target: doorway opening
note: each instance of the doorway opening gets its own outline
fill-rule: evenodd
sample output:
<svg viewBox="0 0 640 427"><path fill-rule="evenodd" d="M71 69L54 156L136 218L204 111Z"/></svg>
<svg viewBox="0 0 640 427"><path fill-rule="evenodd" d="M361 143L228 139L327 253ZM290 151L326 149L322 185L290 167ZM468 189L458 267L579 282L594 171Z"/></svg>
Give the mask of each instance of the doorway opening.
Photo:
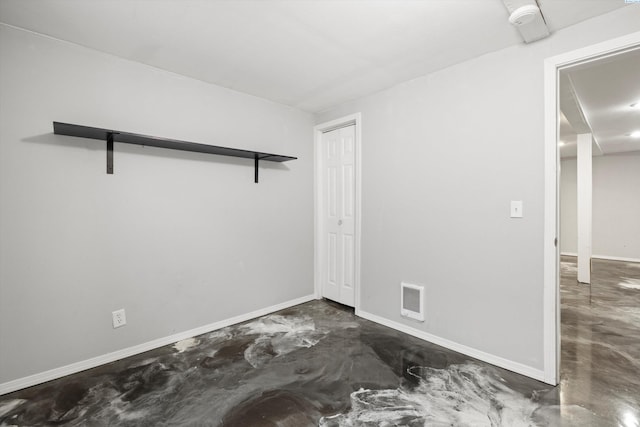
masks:
<svg viewBox="0 0 640 427"><path fill-rule="evenodd" d="M573 268L568 258L561 259L561 248L564 243L566 253L568 230L560 228L560 218L561 150L567 152L577 145L582 155L578 154L576 169L583 176L592 177L592 153L600 151L605 154L607 150L611 153L621 150L620 140L609 140L611 128L598 136L598 128L602 129L604 119L610 119L613 114L623 113L623 103L627 102L626 108L631 109L635 101L626 101L629 96L640 97L640 92L635 94L628 90L626 94L619 94L617 100L612 97L614 90L610 88L601 93L588 94L579 101L590 103L610 103L608 114L604 112L603 118L599 117L602 112L585 114L581 111L569 111L562 99L566 92L586 83L589 78L602 80L603 76L598 77L594 67L614 63L618 60L640 54L640 32L547 59L545 63L545 233L544 256L544 337L545 383L558 384L560 380L561 338L561 265L565 270L563 275L565 282L573 273L577 281L590 283L592 251L592 194L591 182L576 191L583 196L576 205L576 211L582 209L582 219L576 234L581 235L581 242L577 244L575 254L581 256L573 272L566 271ZM566 120L576 132L575 144L566 141ZM633 131L620 131L622 125L619 121L613 127L619 128L620 138L630 138ZM566 143L561 149L558 145L560 141ZM601 107L590 106L594 112ZM583 276L578 280L579 268ZM606 74L612 71L601 69ZM592 145L595 136L596 145ZM593 100L586 101L591 96Z"/></svg>

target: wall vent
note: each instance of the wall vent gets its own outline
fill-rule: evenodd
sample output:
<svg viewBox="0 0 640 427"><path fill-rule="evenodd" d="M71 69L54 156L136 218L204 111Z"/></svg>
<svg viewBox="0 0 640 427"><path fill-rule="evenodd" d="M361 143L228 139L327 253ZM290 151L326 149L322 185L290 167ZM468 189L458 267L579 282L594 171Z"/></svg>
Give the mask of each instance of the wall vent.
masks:
<svg viewBox="0 0 640 427"><path fill-rule="evenodd" d="M401 315L415 320L424 321L424 300L423 296L424 292L424 286L401 282Z"/></svg>

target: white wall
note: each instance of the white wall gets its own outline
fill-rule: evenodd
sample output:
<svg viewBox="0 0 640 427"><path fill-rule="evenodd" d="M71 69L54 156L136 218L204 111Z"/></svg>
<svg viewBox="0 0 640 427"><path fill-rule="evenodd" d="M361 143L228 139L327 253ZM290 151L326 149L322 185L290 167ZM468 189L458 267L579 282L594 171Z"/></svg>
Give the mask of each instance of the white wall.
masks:
<svg viewBox="0 0 640 427"><path fill-rule="evenodd" d="M640 260L640 189L640 152L613 154L593 158L593 255L597 257L620 258ZM561 249L563 253L575 253L577 238L575 233L577 215L575 194L576 188L576 159L567 159L562 161L561 200Z"/></svg>
<svg viewBox="0 0 640 427"><path fill-rule="evenodd" d="M313 206L312 117L301 111L0 24L0 384L13 380L313 294ZM51 134L53 120L206 143L298 156L298 160L279 165L262 162L259 185L253 182L253 161L120 144L115 145L115 175L105 174L105 143ZM128 325L115 331L111 326L111 310L126 308Z"/></svg>
<svg viewBox="0 0 640 427"><path fill-rule="evenodd" d="M548 57L640 30L640 8L631 6L555 33L548 39L529 45L519 45L480 57L399 85L369 97L359 99L318 115L315 122L320 123L356 112L362 112L362 201L362 310L391 321L398 322L471 349L498 364L537 376L543 377L543 258L544 150L543 61ZM400 284L402 280L425 285L426 321L422 324L402 318L399 312ZM523 200L524 219L509 219L509 200Z"/></svg>
<svg viewBox="0 0 640 427"><path fill-rule="evenodd" d="M561 162L560 187L560 244L561 252L573 255L577 255L577 238L578 234L577 221L577 164L576 157L572 159L563 159Z"/></svg>

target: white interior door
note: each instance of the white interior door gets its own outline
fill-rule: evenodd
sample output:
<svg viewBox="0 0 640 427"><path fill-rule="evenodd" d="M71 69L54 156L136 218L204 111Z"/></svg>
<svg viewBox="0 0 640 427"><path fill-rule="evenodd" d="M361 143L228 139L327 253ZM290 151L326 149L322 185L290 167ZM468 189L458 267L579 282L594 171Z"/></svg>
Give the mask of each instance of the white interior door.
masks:
<svg viewBox="0 0 640 427"><path fill-rule="evenodd" d="M323 133L322 138L322 175L323 179L322 192L322 227L321 264L322 296L340 303L353 307L355 302L355 178L355 124Z"/></svg>

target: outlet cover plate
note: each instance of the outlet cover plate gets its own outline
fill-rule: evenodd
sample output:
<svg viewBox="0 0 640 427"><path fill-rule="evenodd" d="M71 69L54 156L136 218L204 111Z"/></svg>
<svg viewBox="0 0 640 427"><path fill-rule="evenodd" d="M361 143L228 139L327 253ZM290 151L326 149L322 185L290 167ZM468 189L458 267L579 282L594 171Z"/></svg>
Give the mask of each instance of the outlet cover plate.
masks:
<svg viewBox="0 0 640 427"><path fill-rule="evenodd" d="M112 314L112 319L113 329L118 328L123 326L126 325L126 317L125 310L123 309L118 309L120 310L113 311Z"/></svg>

